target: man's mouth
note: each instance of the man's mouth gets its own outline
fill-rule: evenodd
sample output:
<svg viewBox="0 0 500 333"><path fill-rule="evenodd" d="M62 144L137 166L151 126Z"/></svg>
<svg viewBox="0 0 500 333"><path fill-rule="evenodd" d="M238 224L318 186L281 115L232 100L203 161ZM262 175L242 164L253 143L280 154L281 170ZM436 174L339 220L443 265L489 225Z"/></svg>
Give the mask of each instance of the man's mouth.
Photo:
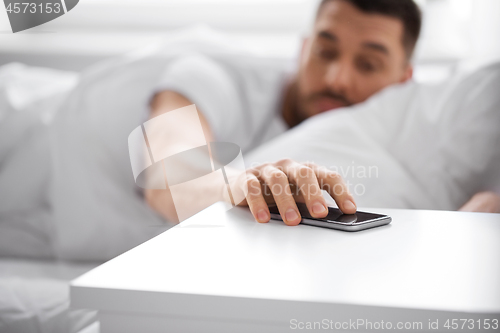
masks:
<svg viewBox="0 0 500 333"><path fill-rule="evenodd" d="M320 97L314 101L315 107L317 109L319 113L338 108L347 106L348 104L341 100L336 98L328 97Z"/></svg>

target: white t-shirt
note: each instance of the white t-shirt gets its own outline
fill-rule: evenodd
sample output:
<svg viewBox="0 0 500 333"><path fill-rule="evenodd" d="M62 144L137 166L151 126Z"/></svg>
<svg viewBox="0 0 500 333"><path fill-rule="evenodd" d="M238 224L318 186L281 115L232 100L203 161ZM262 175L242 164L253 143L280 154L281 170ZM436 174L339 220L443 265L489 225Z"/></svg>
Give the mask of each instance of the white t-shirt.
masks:
<svg viewBox="0 0 500 333"><path fill-rule="evenodd" d="M287 63L273 59L267 59L256 56L239 54L209 55L199 53L186 56L182 56L170 62L161 76L156 91L169 90L178 92L194 103L207 120L216 141L232 142L238 144L244 153L286 131L288 127L281 114L281 106L285 82L287 78Z"/></svg>

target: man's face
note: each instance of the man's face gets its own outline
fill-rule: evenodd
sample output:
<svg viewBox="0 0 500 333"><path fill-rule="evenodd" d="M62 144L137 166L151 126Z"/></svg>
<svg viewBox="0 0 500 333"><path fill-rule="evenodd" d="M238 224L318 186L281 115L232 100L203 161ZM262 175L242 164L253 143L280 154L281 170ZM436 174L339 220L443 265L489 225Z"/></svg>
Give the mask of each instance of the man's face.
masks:
<svg viewBox="0 0 500 333"><path fill-rule="evenodd" d="M407 60L402 41L404 29L403 24L400 20L384 15L363 13L348 2L336 0L328 2L323 6L315 24L313 34L305 42L303 47L297 81L298 95L298 116L303 119L328 110L361 102L388 85L405 81L411 77L412 69Z"/></svg>

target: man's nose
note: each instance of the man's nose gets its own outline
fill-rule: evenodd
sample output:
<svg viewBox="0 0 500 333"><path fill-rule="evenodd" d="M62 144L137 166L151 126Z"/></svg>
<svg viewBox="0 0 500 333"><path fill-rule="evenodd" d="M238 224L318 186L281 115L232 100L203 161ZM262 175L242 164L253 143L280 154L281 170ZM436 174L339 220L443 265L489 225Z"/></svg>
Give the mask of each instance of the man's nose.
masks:
<svg viewBox="0 0 500 333"><path fill-rule="evenodd" d="M329 67L325 76L325 80L328 87L335 92L343 94L346 94L349 90L352 83L352 77L353 79L352 70L348 64L338 62L340 63L331 64Z"/></svg>

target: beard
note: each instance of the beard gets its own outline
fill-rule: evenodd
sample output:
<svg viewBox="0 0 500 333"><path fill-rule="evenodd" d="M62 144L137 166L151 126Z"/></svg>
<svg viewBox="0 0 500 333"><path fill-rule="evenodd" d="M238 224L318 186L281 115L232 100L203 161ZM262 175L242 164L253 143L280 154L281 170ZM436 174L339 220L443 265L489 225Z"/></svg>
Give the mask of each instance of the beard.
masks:
<svg viewBox="0 0 500 333"><path fill-rule="evenodd" d="M339 92L328 89L322 91L309 94L304 96L300 90L298 80L296 79L290 82L284 100L284 117L287 123L292 127L297 125L312 116L335 108L349 106L355 104L348 99L345 95ZM325 104L324 107L318 106L322 100L334 107L327 107Z"/></svg>
<svg viewBox="0 0 500 333"><path fill-rule="evenodd" d="M341 107L349 106L354 104L342 93L331 90L324 90L324 91L316 93L311 94L305 98L303 106L306 107L308 106L311 107L317 106L314 114L323 112ZM310 112L312 110L306 110Z"/></svg>

